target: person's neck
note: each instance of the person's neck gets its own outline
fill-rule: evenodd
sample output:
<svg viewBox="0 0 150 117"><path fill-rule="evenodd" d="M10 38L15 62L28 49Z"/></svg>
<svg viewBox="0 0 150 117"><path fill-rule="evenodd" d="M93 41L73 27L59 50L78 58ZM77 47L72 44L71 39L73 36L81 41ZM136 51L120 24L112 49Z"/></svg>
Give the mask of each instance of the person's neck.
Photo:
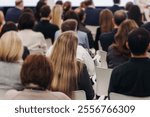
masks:
<svg viewBox="0 0 150 117"><path fill-rule="evenodd" d="M23 7L19 6L16 6L17 9L22 10L23 10Z"/></svg>
<svg viewBox="0 0 150 117"><path fill-rule="evenodd" d="M148 58L148 54L146 53L145 53L141 55L135 55L131 54L131 57L134 58Z"/></svg>
<svg viewBox="0 0 150 117"><path fill-rule="evenodd" d="M44 20L49 21L49 17L43 17L42 16L41 21Z"/></svg>

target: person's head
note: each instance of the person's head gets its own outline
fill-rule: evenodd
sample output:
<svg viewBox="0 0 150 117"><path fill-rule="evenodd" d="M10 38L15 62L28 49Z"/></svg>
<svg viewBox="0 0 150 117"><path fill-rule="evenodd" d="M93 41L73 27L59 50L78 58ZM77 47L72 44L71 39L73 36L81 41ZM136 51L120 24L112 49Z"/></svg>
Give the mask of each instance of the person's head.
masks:
<svg viewBox="0 0 150 117"><path fill-rule="evenodd" d="M15 0L15 6L20 9L23 10L24 8L23 0Z"/></svg>
<svg viewBox="0 0 150 117"><path fill-rule="evenodd" d="M132 3L134 2L127 2L125 8L128 12L134 4Z"/></svg>
<svg viewBox="0 0 150 117"><path fill-rule="evenodd" d="M128 14L128 18L131 19L135 20L136 23L140 26L141 26L142 20L142 15L140 9L137 5L132 5L132 6L129 11Z"/></svg>
<svg viewBox="0 0 150 117"><path fill-rule="evenodd" d="M21 73L20 72L21 80L21 81L24 87L27 88L40 88L41 90L45 90L50 88L52 80L53 80L53 67L52 62L45 57L46 56L40 55L31 55L27 57L24 62L22 66Z"/></svg>
<svg viewBox="0 0 150 117"><path fill-rule="evenodd" d="M55 4L57 5L61 5L62 6L63 5L63 1L62 0L58 0L58 2L57 0Z"/></svg>
<svg viewBox="0 0 150 117"><path fill-rule="evenodd" d="M87 7L93 5L93 0L85 0L85 4Z"/></svg>
<svg viewBox="0 0 150 117"><path fill-rule="evenodd" d="M79 18L77 14L76 15L75 11L71 10L69 11L67 11L64 16L64 21L69 19L73 19L77 21L78 22L79 22Z"/></svg>
<svg viewBox="0 0 150 117"><path fill-rule="evenodd" d="M80 8L78 8L74 10L75 12L78 16L79 23L80 22L84 22L86 15L84 10Z"/></svg>
<svg viewBox="0 0 150 117"><path fill-rule="evenodd" d="M72 6L72 5L70 1L66 1L65 3L64 1L63 7L63 11L66 12L70 10L71 10Z"/></svg>
<svg viewBox="0 0 150 117"><path fill-rule="evenodd" d="M120 0L113 0L113 3L116 4L120 4Z"/></svg>
<svg viewBox="0 0 150 117"><path fill-rule="evenodd" d="M33 10L30 8L25 8L23 11L23 13L29 13L34 14Z"/></svg>
<svg viewBox="0 0 150 117"><path fill-rule="evenodd" d="M42 6L46 5L46 3L42 1L39 1L36 6L35 9L36 9L35 16L36 20L39 21L41 17L40 16L40 10L42 7Z"/></svg>
<svg viewBox="0 0 150 117"><path fill-rule="evenodd" d="M113 17L113 13L108 9L105 9L100 12L100 14L99 18L100 16L99 20L100 18L99 24L101 28L101 29L102 34L103 32L107 32L111 31L114 27L113 20L112 22Z"/></svg>
<svg viewBox="0 0 150 117"><path fill-rule="evenodd" d="M48 5L46 5L42 6L42 8L40 10L40 14L41 18L50 18L51 9L50 8Z"/></svg>
<svg viewBox="0 0 150 117"><path fill-rule="evenodd" d="M55 5L52 10L51 16L52 20L51 18L53 24L57 25L59 28L62 22L62 15L63 13L62 6L58 5Z"/></svg>
<svg viewBox="0 0 150 117"><path fill-rule="evenodd" d="M148 31L146 29L142 28L137 28L139 29L136 29L130 32L128 36L128 42L127 44L132 54L137 56L144 55L148 50L148 49L150 42L150 35Z"/></svg>
<svg viewBox="0 0 150 117"><path fill-rule="evenodd" d="M18 24L18 28L19 30L28 29L33 29L35 23L35 19L33 14L29 13L24 13L20 16Z"/></svg>
<svg viewBox="0 0 150 117"><path fill-rule="evenodd" d="M40 0L38 1L43 2L47 5L48 4L48 0Z"/></svg>
<svg viewBox="0 0 150 117"><path fill-rule="evenodd" d="M76 54L78 42L78 39L76 33L72 31L68 31L63 33L58 37L58 39L54 45L52 55L51 53L50 60L53 62L54 66L54 78L52 82L52 89L56 91L60 91L65 93L66 94L70 97L72 96L72 91L75 90L76 90L76 86L77 72L78 72L77 67Z"/></svg>
<svg viewBox="0 0 150 117"><path fill-rule="evenodd" d="M118 26L127 18L126 14L123 10L119 10L115 12L114 15L114 23L117 27Z"/></svg>
<svg viewBox="0 0 150 117"><path fill-rule="evenodd" d="M21 60L23 52L23 46L21 40L18 36L16 31L8 31L10 32L5 32L7 33L3 34L0 40L0 61L9 62L15 63L20 61L18 60Z"/></svg>
<svg viewBox="0 0 150 117"><path fill-rule="evenodd" d="M86 1L82 1L80 4L80 8L84 10L84 8L85 10L87 6L86 5Z"/></svg>
<svg viewBox="0 0 150 117"><path fill-rule="evenodd" d="M4 20L4 15L2 11L0 11L0 26L3 24L5 19Z"/></svg>
<svg viewBox="0 0 150 117"><path fill-rule="evenodd" d="M120 53L124 53L125 51L126 50L127 50L126 44L128 37L128 33L133 30L138 28L138 26L134 20L126 19L128 20L123 21L119 27L117 32L115 36L115 45Z"/></svg>
<svg viewBox="0 0 150 117"><path fill-rule="evenodd" d="M64 21L61 26L61 30L62 32L71 31L76 31L77 30L77 26L78 24L76 20L72 19L67 19L69 20Z"/></svg>
<svg viewBox="0 0 150 117"><path fill-rule="evenodd" d="M9 21L5 23L2 28L1 32L0 37L5 33L9 31L18 31L18 29L15 23L10 21Z"/></svg>

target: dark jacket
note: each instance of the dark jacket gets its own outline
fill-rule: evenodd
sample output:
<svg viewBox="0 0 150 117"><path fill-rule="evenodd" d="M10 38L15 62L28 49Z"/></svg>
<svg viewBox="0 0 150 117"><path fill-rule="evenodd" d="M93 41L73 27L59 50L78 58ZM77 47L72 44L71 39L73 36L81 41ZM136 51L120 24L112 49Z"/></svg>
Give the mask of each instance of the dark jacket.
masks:
<svg viewBox="0 0 150 117"><path fill-rule="evenodd" d="M117 67L112 71L111 79L110 80L109 89L108 93L113 92L122 94L132 96L141 97L150 96L150 84L149 86L150 80L150 59L148 58L131 58L128 62L124 63L124 64Z"/></svg>
<svg viewBox="0 0 150 117"><path fill-rule="evenodd" d="M35 26L34 30L38 32L40 32L44 35L45 39L51 38L50 39L52 40L52 44L54 42L55 32L59 30L58 26L55 25L48 22L50 21L47 20L43 20L41 21Z"/></svg>
<svg viewBox="0 0 150 117"><path fill-rule="evenodd" d="M88 7L88 9L87 7L85 11L86 15L85 24L87 25L98 26L99 24L99 16L100 10L90 7Z"/></svg>
<svg viewBox="0 0 150 117"><path fill-rule="evenodd" d="M19 9L15 7L13 8L9 8L6 13L5 19L7 20L5 21L11 21L15 23L18 23L19 18L22 13L22 10Z"/></svg>
<svg viewBox="0 0 150 117"><path fill-rule="evenodd" d="M101 34L100 39L100 41L103 51L107 51L106 52L108 51L108 47L114 42L114 37L117 31L117 29L114 29L113 31L106 33Z"/></svg>

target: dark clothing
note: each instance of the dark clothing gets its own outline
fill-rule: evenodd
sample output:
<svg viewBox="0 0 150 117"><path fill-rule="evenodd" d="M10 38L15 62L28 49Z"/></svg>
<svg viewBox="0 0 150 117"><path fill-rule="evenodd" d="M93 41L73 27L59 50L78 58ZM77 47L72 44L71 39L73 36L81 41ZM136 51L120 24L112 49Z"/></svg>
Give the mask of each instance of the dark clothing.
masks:
<svg viewBox="0 0 150 117"><path fill-rule="evenodd" d="M95 44L95 49L98 50L99 50L99 46L98 42L100 38L101 33L101 29L102 28L98 27L96 33L95 42L94 46Z"/></svg>
<svg viewBox="0 0 150 117"><path fill-rule="evenodd" d="M19 18L22 13L22 10L19 9L15 7L16 8L9 8L6 13L5 19L7 20L5 21L11 21L15 23L18 23Z"/></svg>
<svg viewBox="0 0 150 117"><path fill-rule="evenodd" d="M140 27L144 28L150 32L150 22L144 24Z"/></svg>
<svg viewBox="0 0 150 117"><path fill-rule="evenodd" d="M102 50L107 52L108 51L108 47L114 42L114 37L117 31L117 29L114 29L113 31L106 33L101 34L100 38L100 42L102 47Z"/></svg>
<svg viewBox="0 0 150 117"><path fill-rule="evenodd" d="M92 100L94 97L94 92L90 78L87 70L86 65L85 66L84 64L83 69L78 79L78 90L84 90L85 91L87 100Z"/></svg>
<svg viewBox="0 0 150 117"><path fill-rule="evenodd" d="M86 33L88 37L89 45L90 48L94 48L94 41L91 31L85 27L86 26L82 23L79 23L79 30Z"/></svg>
<svg viewBox="0 0 150 117"><path fill-rule="evenodd" d="M29 49L25 46L24 45L24 49L22 57L24 61L28 55L30 55Z"/></svg>
<svg viewBox="0 0 150 117"><path fill-rule="evenodd" d="M59 30L58 26L55 25L48 22L50 21L46 20L42 20L35 26L34 30L38 32L40 32L44 35L45 39L51 39L52 41L53 44L54 42L55 32Z"/></svg>
<svg viewBox="0 0 150 117"><path fill-rule="evenodd" d="M112 71L111 79L110 80L109 89L108 91L109 93L112 92L118 93L131 96L143 97L150 96L150 59L148 58L131 58L128 62L124 63L124 64L117 67Z"/></svg>
<svg viewBox="0 0 150 117"><path fill-rule="evenodd" d="M86 16L85 23L86 25L97 26L99 25L99 16L100 10L90 7L89 7L85 9Z"/></svg>
<svg viewBox="0 0 150 117"><path fill-rule="evenodd" d="M121 7L117 5L113 5L113 6L109 8L112 12L112 13L116 13L115 12L122 9Z"/></svg>
<svg viewBox="0 0 150 117"><path fill-rule="evenodd" d="M106 58L107 62L108 68L113 68L118 66L128 61L129 59L130 58L126 55L120 54L116 48L112 46L109 46L107 56L107 60Z"/></svg>

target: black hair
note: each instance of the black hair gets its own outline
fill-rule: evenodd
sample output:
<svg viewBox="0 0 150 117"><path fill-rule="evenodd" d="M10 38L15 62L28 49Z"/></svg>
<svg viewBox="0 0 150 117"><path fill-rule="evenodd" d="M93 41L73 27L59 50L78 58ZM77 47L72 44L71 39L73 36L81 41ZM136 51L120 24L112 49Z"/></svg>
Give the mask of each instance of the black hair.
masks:
<svg viewBox="0 0 150 117"><path fill-rule="evenodd" d="M136 29L130 32L128 36L128 43L130 50L133 55L142 55L146 52L150 42L150 35L148 31L146 29L142 28L137 28L139 29Z"/></svg>
<svg viewBox="0 0 150 117"><path fill-rule="evenodd" d="M50 15L51 11L50 7L48 5L44 5L40 10L40 16L43 17L48 17Z"/></svg>

